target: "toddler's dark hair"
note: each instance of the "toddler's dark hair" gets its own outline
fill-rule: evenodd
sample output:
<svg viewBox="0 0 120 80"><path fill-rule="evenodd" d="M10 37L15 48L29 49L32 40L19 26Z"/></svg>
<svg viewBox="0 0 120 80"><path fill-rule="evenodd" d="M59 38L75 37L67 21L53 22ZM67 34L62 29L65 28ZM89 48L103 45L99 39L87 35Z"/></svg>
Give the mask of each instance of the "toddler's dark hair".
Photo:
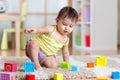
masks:
<svg viewBox="0 0 120 80"><path fill-rule="evenodd" d="M74 8L70 7L66 6L68 7L63 7L58 14L57 19L61 19L68 18L72 20L73 21L77 22L78 20L78 14L76 10Z"/></svg>

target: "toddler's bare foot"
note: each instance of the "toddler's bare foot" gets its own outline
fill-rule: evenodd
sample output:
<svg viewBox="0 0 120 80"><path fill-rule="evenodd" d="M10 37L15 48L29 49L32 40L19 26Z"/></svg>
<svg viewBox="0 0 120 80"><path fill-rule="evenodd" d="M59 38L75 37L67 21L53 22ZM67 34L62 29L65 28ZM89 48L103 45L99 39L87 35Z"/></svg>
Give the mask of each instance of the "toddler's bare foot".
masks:
<svg viewBox="0 0 120 80"><path fill-rule="evenodd" d="M38 70L43 70L41 66L35 66L35 69Z"/></svg>
<svg viewBox="0 0 120 80"><path fill-rule="evenodd" d="M41 67L36 69L36 70L40 70L40 71L44 69Z"/></svg>

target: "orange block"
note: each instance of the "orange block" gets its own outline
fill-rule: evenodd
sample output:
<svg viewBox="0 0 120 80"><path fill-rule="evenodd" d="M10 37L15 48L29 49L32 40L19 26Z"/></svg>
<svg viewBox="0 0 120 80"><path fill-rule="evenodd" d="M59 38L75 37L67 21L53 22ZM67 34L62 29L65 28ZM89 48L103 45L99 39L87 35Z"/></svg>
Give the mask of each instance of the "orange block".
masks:
<svg viewBox="0 0 120 80"><path fill-rule="evenodd" d="M97 77L96 80L111 80L107 77Z"/></svg>
<svg viewBox="0 0 120 80"><path fill-rule="evenodd" d="M87 68L94 68L94 63L92 62L88 62L87 64Z"/></svg>

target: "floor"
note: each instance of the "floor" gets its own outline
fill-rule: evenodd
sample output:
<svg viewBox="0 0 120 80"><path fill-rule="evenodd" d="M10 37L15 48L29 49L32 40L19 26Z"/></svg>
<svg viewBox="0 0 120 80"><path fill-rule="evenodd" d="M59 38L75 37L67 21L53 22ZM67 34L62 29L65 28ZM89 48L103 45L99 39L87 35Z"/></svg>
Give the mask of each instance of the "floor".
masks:
<svg viewBox="0 0 120 80"><path fill-rule="evenodd" d="M104 51L89 51L76 49L70 49L70 54L73 55L92 55L97 54L110 55L119 55L120 53L120 46L119 46L117 51L110 50ZM0 56L25 56L25 51L24 50L18 51L17 51L13 49L14 50L10 49L12 50L0 50Z"/></svg>
<svg viewBox="0 0 120 80"><path fill-rule="evenodd" d="M103 54L103 55L112 55L112 58L113 58L113 55L117 56L116 55L119 55L120 54L120 47L119 46L117 51L108 50L108 51L86 51L86 50L79 50L79 49L70 49L70 53L71 55L94 55L95 54L96 55L96 54ZM0 50L0 56L25 56L25 51L23 50L23 51L15 51L15 50ZM76 61L71 58L70 59L71 62L75 64L82 65L80 63L78 64L78 61ZM82 59L83 58L83 56L81 56L81 58L79 58L79 59L88 61L89 58L91 58L89 57L89 58L87 57L87 58L85 57L85 59ZM95 79L87 79L87 80L95 80ZM78 58L74 58L74 59L78 59ZM73 57L73 56L70 56ZM79 56L76 56L79 57ZM118 67L120 67L118 66ZM105 69L106 70L106 68ZM88 58L88 59L87 58ZM93 59L94 60L94 59ZM83 64L83 63L82 63ZM110 65L111 65L111 64ZM74 79L73 79L74 80ZM75 79L76 80L76 79ZM82 80L82 79L81 79ZM85 80L85 79L84 79ZM112 80L112 79L111 79Z"/></svg>

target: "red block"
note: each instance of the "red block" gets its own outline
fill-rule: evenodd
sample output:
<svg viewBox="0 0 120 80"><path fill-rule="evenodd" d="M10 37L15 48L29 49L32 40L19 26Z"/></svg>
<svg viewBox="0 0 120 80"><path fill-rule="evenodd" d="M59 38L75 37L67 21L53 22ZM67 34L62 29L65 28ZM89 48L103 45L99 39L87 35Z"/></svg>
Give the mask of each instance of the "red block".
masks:
<svg viewBox="0 0 120 80"><path fill-rule="evenodd" d="M90 47L90 35L88 34L86 34L85 39L86 41L85 42L87 47Z"/></svg>
<svg viewBox="0 0 120 80"><path fill-rule="evenodd" d="M26 79L24 80L35 80L35 75L33 74L26 74Z"/></svg>
<svg viewBox="0 0 120 80"><path fill-rule="evenodd" d="M16 72L17 68L17 64L15 63L4 63L4 71L9 72Z"/></svg>

